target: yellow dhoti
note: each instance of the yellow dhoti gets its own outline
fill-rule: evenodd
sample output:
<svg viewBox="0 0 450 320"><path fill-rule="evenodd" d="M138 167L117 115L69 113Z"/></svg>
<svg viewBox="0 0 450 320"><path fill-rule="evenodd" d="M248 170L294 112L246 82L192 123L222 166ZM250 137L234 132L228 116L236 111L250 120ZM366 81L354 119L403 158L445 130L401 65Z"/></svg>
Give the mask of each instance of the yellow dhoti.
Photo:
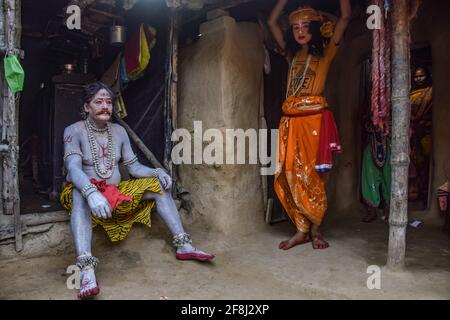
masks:
<svg viewBox="0 0 450 320"><path fill-rule="evenodd" d="M155 200L141 200L145 191L151 191L157 193L162 193L158 178L143 178L136 179L121 181L117 187L122 194L134 197L131 201L122 202L113 212L112 219L102 219L92 216L92 226L101 225L107 233L111 241L120 241L126 238L132 226L136 222L141 223L151 228L151 213L155 205ZM68 184L61 193L60 200L62 205L66 210L71 211L73 198L73 184Z"/></svg>

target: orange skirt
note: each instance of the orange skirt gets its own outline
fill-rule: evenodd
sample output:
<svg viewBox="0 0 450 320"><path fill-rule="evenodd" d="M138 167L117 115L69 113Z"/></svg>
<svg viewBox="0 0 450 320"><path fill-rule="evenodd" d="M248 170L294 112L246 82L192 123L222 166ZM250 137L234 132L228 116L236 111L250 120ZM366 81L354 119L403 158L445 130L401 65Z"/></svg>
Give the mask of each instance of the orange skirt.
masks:
<svg viewBox="0 0 450 320"><path fill-rule="evenodd" d="M320 225L324 216L327 206L327 199L325 189L325 185L326 175L317 173L315 169L322 119L322 113L299 116L288 116L290 115L301 115L303 111L299 107L298 103L293 103L292 99L288 99L283 106L283 111L287 116L283 116L280 121L278 142L277 169L275 176L274 188L285 210L290 218L299 230L306 233L310 231L311 223Z"/></svg>

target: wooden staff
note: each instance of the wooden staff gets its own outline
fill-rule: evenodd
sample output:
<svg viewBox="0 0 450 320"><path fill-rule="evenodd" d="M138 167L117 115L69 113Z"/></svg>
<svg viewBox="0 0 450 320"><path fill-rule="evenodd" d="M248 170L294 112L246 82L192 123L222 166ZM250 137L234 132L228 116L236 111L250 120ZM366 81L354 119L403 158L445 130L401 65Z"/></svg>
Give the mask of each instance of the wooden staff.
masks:
<svg viewBox="0 0 450 320"><path fill-rule="evenodd" d="M129 125L116 114L115 113L115 118L118 123L125 128L125 129L130 137L136 145L142 152L155 168L164 168L163 166L153 154L147 147L144 143L131 128Z"/></svg>
<svg viewBox="0 0 450 320"><path fill-rule="evenodd" d="M410 113L410 63L409 28L409 0L396 0L392 2L392 68L392 161L392 188L390 202L389 231L389 240L387 266L392 270L404 268L406 243L405 245L407 220L408 200L408 178L409 156L409 135Z"/></svg>
<svg viewBox="0 0 450 320"><path fill-rule="evenodd" d="M173 130L176 126L177 118L177 88L178 76L177 72L178 58L178 27L179 15L177 9L171 8L169 30L168 53L166 75L166 100L164 110L165 126L164 131L165 137L164 160L164 165L171 175L173 182L173 197L176 193L177 174L171 159L172 143L171 138Z"/></svg>

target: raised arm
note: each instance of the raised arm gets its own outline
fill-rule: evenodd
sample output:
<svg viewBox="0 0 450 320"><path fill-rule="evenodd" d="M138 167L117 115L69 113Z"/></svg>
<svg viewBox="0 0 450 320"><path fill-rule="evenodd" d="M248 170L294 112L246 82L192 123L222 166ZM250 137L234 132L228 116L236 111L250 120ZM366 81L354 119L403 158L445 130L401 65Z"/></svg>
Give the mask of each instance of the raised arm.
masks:
<svg viewBox="0 0 450 320"><path fill-rule="evenodd" d="M340 0L340 7L341 15L338 20L335 27L334 33L332 37L332 42L333 40L335 44L339 44L344 34L350 20L351 14L351 9L350 0Z"/></svg>
<svg viewBox="0 0 450 320"><path fill-rule="evenodd" d="M106 219L111 217L111 209L108 202L104 197L90 181L89 177L82 171L82 159L83 155L81 149L81 141L79 132L75 126L68 126L64 132L64 164L68 172L68 179L87 201L92 213L97 217Z"/></svg>
<svg viewBox="0 0 450 320"><path fill-rule="evenodd" d="M288 1L289 0L278 0L277 3L271 12L267 22L270 30L275 40L280 48L284 51L286 50L286 43L283 32L278 22L279 19L282 14L285 7Z"/></svg>
<svg viewBox="0 0 450 320"><path fill-rule="evenodd" d="M126 131L123 127L120 127L120 135L123 142L121 150L122 164L125 165L130 175L136 178L142 178L157 177L161 183L162 187L166 190L170 189L172 182L170 177L164 170L159 168L155 169L150 168L144 165L139 162L137 157L131 148L131 144L128 135Z"/></svg>

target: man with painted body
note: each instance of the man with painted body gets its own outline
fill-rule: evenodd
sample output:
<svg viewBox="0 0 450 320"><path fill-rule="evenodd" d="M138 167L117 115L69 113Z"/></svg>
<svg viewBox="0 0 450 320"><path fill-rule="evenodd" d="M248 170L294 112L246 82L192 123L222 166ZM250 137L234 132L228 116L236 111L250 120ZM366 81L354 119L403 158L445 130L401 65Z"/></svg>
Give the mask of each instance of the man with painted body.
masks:
<svg viewBox="0 0 450 320"><path fill-rule="evenodd" d="M122 126L110 122L115 98L114 94L109 87L100 82L85 86L84 111L87 118L83 121L79 121L67 127L64 133L64 163L68 173L67 178L68 183L61 194L61 202L65 208L71 212L71 226L77 254L77 264L81 271L80 299L90 298L100 293L94 270L99 260L91 254L92 227L98 225L103 227L112 241L119 241L125 238L134 222L140 222L150 227L150 215L154 206L174 237L173 244L176 248L176 258L180 260L188 260L211 261L214 256L194 248L190 237L184 230L175 204L171 196L171 177L161 169L153 169L140 164L131 147L128 135ZM130 175L137 179L121 181L119 162L126 167Z"/></svg>

